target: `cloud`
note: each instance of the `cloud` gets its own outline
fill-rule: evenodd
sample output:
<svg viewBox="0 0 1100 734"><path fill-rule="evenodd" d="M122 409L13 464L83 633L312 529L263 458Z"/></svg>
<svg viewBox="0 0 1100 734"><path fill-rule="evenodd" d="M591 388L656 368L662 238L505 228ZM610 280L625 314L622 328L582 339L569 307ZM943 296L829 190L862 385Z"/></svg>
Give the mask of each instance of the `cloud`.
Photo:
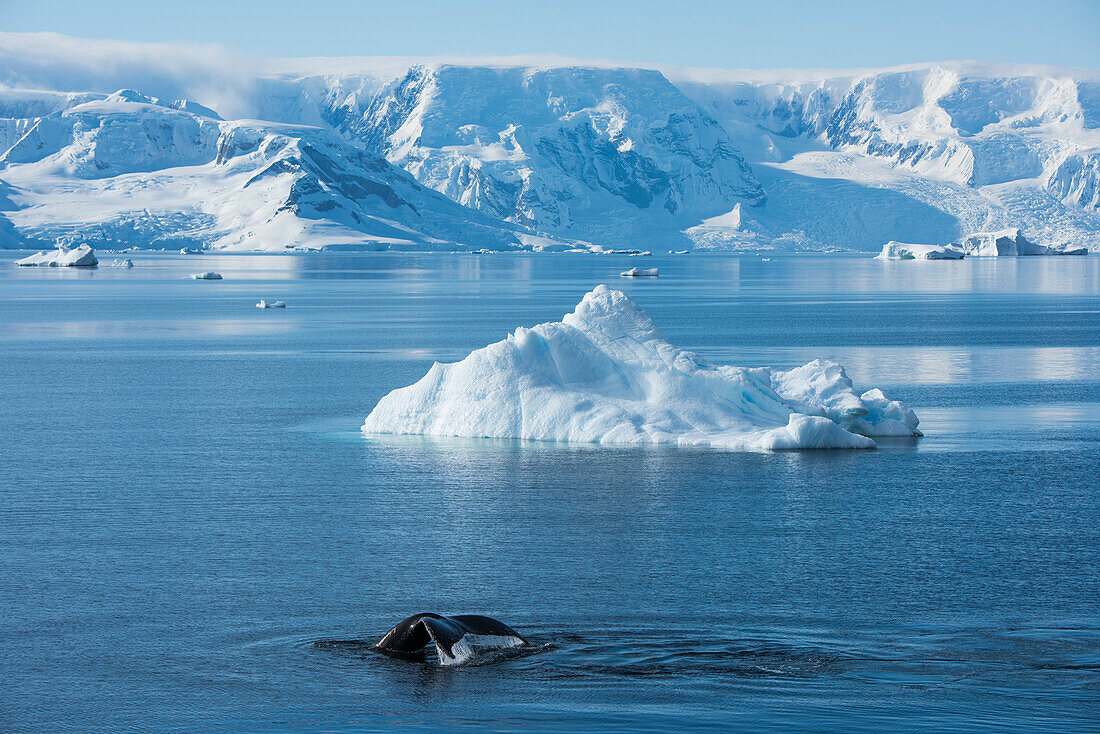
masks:
<svg viewBox="0 0 1100 734"><path fill-rule="evenodd" d="M12 88L50 90L68 92L96 92L109 93L125 88L133 88L145 94L170 99L190 98L215 109L228 119L250 114L249 93L263 65L262 61L219 46L178 43L147 43L81 39L54 33L0 33L0 85Z"/></svg>

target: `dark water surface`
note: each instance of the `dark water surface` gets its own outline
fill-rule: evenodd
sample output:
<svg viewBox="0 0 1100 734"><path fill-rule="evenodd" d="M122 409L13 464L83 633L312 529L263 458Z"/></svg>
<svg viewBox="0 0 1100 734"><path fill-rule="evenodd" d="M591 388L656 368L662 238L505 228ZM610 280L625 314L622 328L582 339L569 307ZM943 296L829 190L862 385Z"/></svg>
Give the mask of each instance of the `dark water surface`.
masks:
<svg viewBox="0 0 1100 734"><path fill-rule="evenodd" d="M614 274L643 258L552 255L163 256L136 254L134 270L16 269L0 258L0 731L350 731L431 727L516 730L1097 731L1100 722L1100 257L968 260L956 263L887 263L844 257L662 257L658 281L620 281ZM719 363L793 365L817 357L836 358L862 387L880 386L915 406L927 437L866 452L744 454L671 448L625 449L494 441L361 438L356 430L379 396L520 326L559 318L599 281L621 286L644 306L673 341ZM541 653L489 665L449 669L380 657L355 644L315 645L318 640L374 639L405 615L421 611L492 614L548 647ZM182 280L208 268L226 275L221 283ZM286 311L256 310L258 298L287 300Z"/></svg>

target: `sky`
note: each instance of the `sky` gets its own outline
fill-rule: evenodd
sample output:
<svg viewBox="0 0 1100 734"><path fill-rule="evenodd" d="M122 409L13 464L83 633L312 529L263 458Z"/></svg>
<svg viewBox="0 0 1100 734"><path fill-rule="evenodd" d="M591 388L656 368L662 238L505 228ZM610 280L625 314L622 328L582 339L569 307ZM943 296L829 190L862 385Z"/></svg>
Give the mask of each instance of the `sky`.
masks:
<svg viewBox="0 0 1100 734"><path fill-rule="evenodd" d="M51 31L85 38L145 41L180 41L222 45L250 54L268 57L399 55L449 56L563 55L573 58L720 68L846 68L967 59L994 62L1019 62L1100 68L1100 0L908 0L869 0L721 2L717 0L557 0L496 2L491 0L391 0L387 2L342 0L183 0L175 3L144 0L0 0L0 30L12 32Z"/></svg>

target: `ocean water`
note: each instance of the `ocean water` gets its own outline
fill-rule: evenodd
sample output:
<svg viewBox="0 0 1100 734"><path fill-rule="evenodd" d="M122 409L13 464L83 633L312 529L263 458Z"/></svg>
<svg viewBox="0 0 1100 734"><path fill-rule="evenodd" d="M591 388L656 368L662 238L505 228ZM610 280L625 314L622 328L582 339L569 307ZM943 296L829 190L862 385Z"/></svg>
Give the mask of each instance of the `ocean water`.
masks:
<svg viewBox="0 0 1100 734"><path fill-rule="evenodd" d="M889 263L847 256L752 256L410 255L177 256L136 253L133 270L18 269L0 255L0 726L4 732L491 730L592 731L1097 731L1100 717L1100 257ZM879 451L756 453L413 438L365 439L357 429L380 395L418 379L434 361L453 361L520 326L559 318L600 281L621 287L647 309L671 340L717 363L795 365L819 356L838 359L857 383L908 401L921 416L925 439L884 442ZM353 641L375 639L404 616L423 611L493 615L539 643L538 654L459 668L388 659ZM640 262L662 268L657 280L624 280L616 273ZM258 310L259 298L287 300L287 310ZM185 280L203 269L222 272L224 281Z"/></svg>

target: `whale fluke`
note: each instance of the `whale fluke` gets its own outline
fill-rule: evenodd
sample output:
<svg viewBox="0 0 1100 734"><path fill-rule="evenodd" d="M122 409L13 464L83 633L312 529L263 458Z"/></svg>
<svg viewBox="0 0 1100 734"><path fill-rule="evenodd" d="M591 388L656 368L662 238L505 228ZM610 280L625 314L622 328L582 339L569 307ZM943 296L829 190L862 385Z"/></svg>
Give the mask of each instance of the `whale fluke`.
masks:
<svg viewBox="0 0 1100 734"><path fill-rule="evenodd" d="M431 644L435 645L441 665L452 665L465 663L480 652L527 646L528 641L511 628L499 621L489 617L474 615L458 615L447 617L432 613L420 613L407 618L399 623L382 637L375 645L375 649L386 654L401 657L418 653Z"/></svg>

